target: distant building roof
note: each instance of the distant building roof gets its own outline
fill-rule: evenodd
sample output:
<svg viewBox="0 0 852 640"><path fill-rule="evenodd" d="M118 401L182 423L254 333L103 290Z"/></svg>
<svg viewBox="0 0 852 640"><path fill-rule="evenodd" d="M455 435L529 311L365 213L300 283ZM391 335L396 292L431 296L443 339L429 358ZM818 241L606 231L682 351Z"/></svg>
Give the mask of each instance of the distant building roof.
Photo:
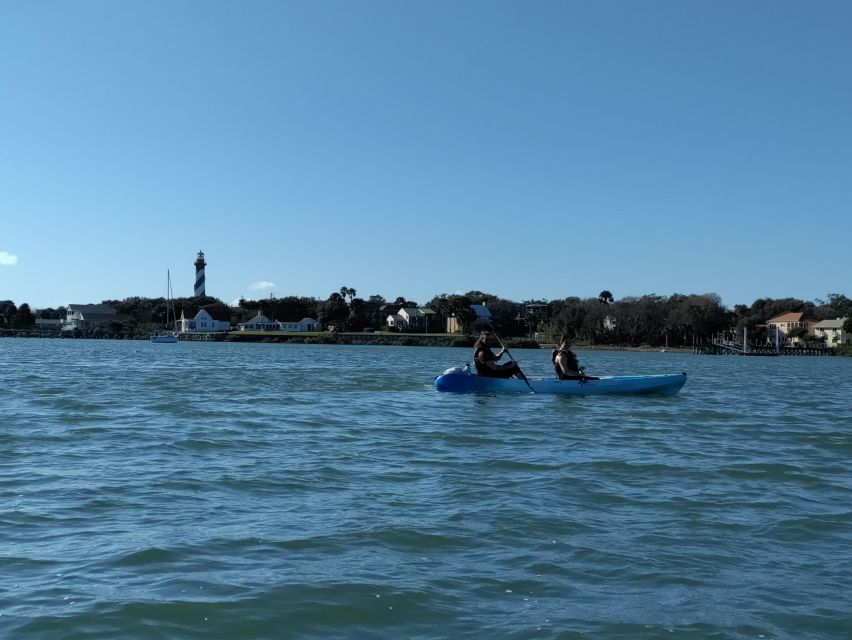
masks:
<svg viewBox="0 0 852 640"><path fill-rule="evenodd" d="M803 319L804 313L800 312L789 312L774 318L767 321L767 324L773 324L795 322L802 322L807 321Z"/></svg>
<svg viewBox="0 0 852 640"><path fill-rule="evenodd" d="M428 315L434 315L435 311L428 307L402 307L399 311L400 315L404 311L408 315L412 317L416 317Z"/></svg>
<svg viewBox="0 0 852 640"><path fill-rule="evenodd" d="M259 312L253 317L244 323L239 324L258 323L269 323L273 322L263 314Z"/></svg>
<svg viewBox="0 0 852 640"><path fill-rule="evenodd" d="M815 329L842 329L843 325L848 318L837 318L835 319L828 319L817 323L812 327Z"/></svg>
<svg viewBox="0 0 852 640"><path fill-rule="evenodd" d="M492 315L490 311L485 304L471 304L470 307L476 315L478 319L486 318L491 319Z"/></svg>
<svg viewBox="0 0 852 640"><path fill-rule="evenodd" d="M105 315L115 315L116 312L112 306L108 304L69 304L67 308L71 312L78 312L84 315L88 314Z"/></svg>
<svg viewBox="0 0 852 640"><path fill-rule="evenodd" d="M230 322L230 317L221 312L214 307L211 308L203 307L198 310L195 316L196 319L202 311L206 313L210 316L215 320L222 322Z"/></svg>

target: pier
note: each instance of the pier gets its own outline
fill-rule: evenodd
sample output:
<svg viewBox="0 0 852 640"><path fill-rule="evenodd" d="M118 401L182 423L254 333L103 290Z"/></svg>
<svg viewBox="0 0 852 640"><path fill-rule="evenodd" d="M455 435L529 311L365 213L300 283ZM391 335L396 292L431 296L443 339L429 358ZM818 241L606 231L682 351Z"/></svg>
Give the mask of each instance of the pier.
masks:
<svg viewBox="0 0 852 640"><path fill-rule="evenodd" d="M0 337L7 337L46 338L62 338L62 331L46 330L39 330L33 329L29 330L9 329L0 330Z"/></svg>
<svg viewBox="0 0 852 640"><path fill-rule="evenodd" d="M773 345L743 343L714 337L712 341L704 343L698 343L693 346L693 354L716 355L772 356L831 356L836 354L832 348L809 346L789 346L777 347Z"/></svg>

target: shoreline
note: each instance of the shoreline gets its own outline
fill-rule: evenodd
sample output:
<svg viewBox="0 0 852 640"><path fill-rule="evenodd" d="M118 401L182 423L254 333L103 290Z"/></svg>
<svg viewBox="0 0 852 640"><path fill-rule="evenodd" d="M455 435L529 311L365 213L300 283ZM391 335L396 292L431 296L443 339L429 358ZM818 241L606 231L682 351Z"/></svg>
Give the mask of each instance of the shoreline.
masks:
<svg viewBox="0 0 852 640"><path fill-rule="evenodd" d="M282 332L278 331L258 332L233 331L225 333L187 333L179 335L179 342L225 342L248 343L360 345L393 346L444 347L472 348L477 336L468 334L375 332ZM11 338L107 340L150 341L150 333L125 334L95 331L86 334L37 330L6 330L0 330L0 338ZM691 347L669 347L646 345L612 345L577 342L572 345L575 351L614 351L644 353L708 353ZM749 353L744 355L852 356L852 349L847 347L838 349L797 349L783 348L781 354ZM541 342L523 337L506 338L501 341L508 349L553 349L556 345L551 342Z"/></svg>
<svg viewBox="0 0 852 640"><path fill-rule="evenodd" d="M235 332L222 333L196 333L180 334L179 342L215 342L321 344L400 346L427 346L472 348L477 336L471 334L372 332L276 332L269 331ZM76 334L39 330L5 330L0 333L0 338L58 339L147 341L151 337L146 334L112 334L104 332L94 332L87 334ZM596 345L576 343L574 349L588 351L621 351L656 352L664 349L647 345L634 346L622 345ZM508 337L502 340L511 349L553 349L556 345L551 342L539 342L533 339L518 337ZM688 353L693 349L682 347L671 347L665 351Z"/></svg>
<svg viewBox="0 0 852 640"><path fill-rule="evenodd" d="M367 332L361 333L295 332L291 333L277 332L232 332L216 333L180 334L178 342L209 342L350 345L441 347L472 348L476 339L474 335L448 334L414 334ZM120 334L98 333L69 335L58 332L1 330L0 338L24 338L50 340L91 340L150 341L150 334ZM572 348L577 351L613 351L643 353L669 353L708 355L720 355L696 350L691 347L656 347L648 345L598 345L575 343ZM827 356L852 357L852 348L846 347L837 350L795 349L783 348L780 354L752 353L738 355ZM525 338L506 338L501 341L509 350L534 349L550 350L557 346L551 342L539 342Z"/></svg>

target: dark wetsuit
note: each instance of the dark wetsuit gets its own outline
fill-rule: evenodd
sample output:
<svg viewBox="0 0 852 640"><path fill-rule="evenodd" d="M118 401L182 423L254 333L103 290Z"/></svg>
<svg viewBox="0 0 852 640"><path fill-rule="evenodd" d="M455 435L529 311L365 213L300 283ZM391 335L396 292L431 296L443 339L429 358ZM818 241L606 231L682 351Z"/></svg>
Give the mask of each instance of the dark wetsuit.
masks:
<svg viewBox="0 0 852 640"><path fill-rule="evenodd" d="M492 368L487 364L493 361L496 365L497 357L488 347L479 347L474 354L474 361L478 375L485 377L504 378L509 378L519 373L519 370L516 363L512 362L501 365L497 364L497 368Z"/></svg>

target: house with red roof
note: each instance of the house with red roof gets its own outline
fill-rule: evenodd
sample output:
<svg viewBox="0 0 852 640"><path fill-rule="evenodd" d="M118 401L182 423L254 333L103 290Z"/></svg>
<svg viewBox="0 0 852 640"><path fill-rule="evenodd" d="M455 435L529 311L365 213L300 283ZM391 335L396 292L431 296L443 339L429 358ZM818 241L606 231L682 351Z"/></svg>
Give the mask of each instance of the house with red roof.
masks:
<svg viewBox="0 0 852 640"><path fill-rule="evenodd" d="M783 343L784 340L789 344L799 345L802 341L799 337L790 337L790 333L795 329L804 328L808 335L814 335L813 327L816 322L805 318L805 314L801 312L789 312L766 321L770 338L773 342L777 334Z"/></svg>

